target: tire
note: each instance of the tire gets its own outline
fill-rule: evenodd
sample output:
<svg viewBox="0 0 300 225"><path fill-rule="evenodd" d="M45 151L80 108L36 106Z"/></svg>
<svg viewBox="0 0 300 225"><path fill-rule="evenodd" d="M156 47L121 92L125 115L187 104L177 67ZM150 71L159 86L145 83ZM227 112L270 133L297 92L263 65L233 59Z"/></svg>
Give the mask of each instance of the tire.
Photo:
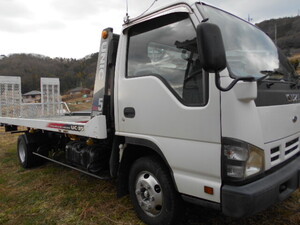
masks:
<svg viewBox="0 0 300 225"><path fill-rule="evenodd" d="M138 217L147 224L154 225L162 224L165 225L177 223L180 217L182 204L179 195L175 189L171 178L166 167L160 162L160 160L154 157L144 157L135 161L129 173L129 189L130 197Z"/></svg>
<svg viewBox="0 0 300 225"><path fill-rule="evenodd" d="M34 145L36 144L29 144L27 143L25 135L20 135L18 138L17 147L18 157L20 165L24 168L30 168L35 167L40 165L44 162L42 158L39 157L34 155L32 152L34 152L37 148L38 147Z"/></svg>

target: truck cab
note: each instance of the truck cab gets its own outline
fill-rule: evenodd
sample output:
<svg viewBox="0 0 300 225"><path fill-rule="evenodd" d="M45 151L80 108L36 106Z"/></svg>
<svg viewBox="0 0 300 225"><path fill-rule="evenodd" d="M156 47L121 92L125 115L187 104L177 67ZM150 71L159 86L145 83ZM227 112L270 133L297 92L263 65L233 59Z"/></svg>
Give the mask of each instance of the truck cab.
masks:
<svg viewBox="0 0 300 225"><path fill-rule="evenodd" d="M114 96L116 135L125 137L126 147L123 154L129 153L132 146L144 147L133 152L139 156L144 148L151 149L166 167L177 191L184 200L222 210L226 215L238 217L254 214L287 197L299 187L299 165L300 98L298 77L286 58L267 35L253 25L229 13L203 3L197 3L190 5L181 2L142 17L131 20L124 25L118 48ZM131 192L137 208L141 208L143 213L151 218L161 214L160 207L153 211L151 203L147 203L141 183L148 183L148 179L137 176L136 181L129 185L136 187ZM215 46L220 46L220 41L213 36L202 39L211 29L201 29L202 24L215 24L220 30L224 51L223 58L214 53L219 51ZM211 65L208 64L217 60L225 61L225 66L218 68L222 62Z"/></svg>

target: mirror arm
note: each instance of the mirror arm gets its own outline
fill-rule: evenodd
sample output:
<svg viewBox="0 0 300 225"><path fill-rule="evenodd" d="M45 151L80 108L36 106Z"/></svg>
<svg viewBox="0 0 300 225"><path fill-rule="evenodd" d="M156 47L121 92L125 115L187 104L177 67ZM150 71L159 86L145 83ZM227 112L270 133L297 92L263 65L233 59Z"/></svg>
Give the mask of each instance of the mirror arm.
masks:
<svg viewBox="0 0 300 225"><path fill-rule="evenodd" d="M235 86L237 82L241 80L245 81L249 81L250 82L255 80L255 78L251 77L242 77L235 79L225 88L221 87L220 80L220 76L219 72L216 72L215 83L216 87L221 91L226 92L230 90Z"/></svg>

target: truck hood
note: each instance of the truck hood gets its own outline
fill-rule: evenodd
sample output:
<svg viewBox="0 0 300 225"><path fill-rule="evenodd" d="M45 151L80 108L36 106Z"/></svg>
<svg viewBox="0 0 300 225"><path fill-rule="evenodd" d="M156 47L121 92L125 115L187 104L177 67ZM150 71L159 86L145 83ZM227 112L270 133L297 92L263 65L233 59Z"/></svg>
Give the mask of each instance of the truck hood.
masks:
<svg viewBox="0 0 300 225"><path fill-rule="evenodd" d="M258 85L258 95L255 101L258 111L261 122L262 130L263 132L264 142L267 143L291 136L299 132L300 132L300 91L296 88L291 88L290 84L282 83L276 83L268 87L268 83L263 83L265 84Z"/></svg>
<svg viewBox="0 0 300 225"><path fill-rule="evenodd" d="M260 118L263 138L265 144L274 141L291 136L295 134L300 132L300 104L289 104L287 105L268 106L262 107L258 107L258 113Z"/></svg>
<svg viewBox="0 0 300 225"><path fill-rule="evenodd" d="M266 144L283 139L289 139L289 137L298 133L300 134L300 93L298 89L291 90L290 86L283 84L275 84L270 88L265 88L266 85L260 86L250 82L239 82L233 89L232 91L226 92L221 92L221 110L222 136L242 140L264 149Z"/></svg>

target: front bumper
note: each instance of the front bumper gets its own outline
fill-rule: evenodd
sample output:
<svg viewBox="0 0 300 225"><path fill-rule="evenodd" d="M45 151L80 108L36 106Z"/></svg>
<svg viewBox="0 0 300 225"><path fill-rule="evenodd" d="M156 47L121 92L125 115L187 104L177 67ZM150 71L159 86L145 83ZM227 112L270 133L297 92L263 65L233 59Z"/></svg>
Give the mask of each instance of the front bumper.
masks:
<svg viewBox="0 0 300 225"><path fill-rule="evenodd" d="M241 186L236 186L224 185L222 188L222 211L225 215L235 217L241 217L251 215L259 212L269 207L275 203L283 200L287 198L295 191L300 187L300 155L298 157L286 165L275 172L249 184Z"/></svg>

